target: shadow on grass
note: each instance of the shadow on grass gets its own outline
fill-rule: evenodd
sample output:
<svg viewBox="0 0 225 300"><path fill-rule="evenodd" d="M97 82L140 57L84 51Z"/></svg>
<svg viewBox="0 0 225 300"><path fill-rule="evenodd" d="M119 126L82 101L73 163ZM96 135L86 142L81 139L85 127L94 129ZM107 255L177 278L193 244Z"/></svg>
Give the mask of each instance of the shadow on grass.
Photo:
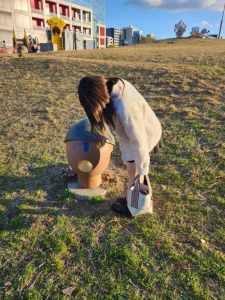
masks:
<svg viewBox="0 0 225 300"><path fill-rule="evenodd" d="M63 171L69 166L65 164L59 164L57 165L50 165L45 167L29 168L28 176L1 176L0 179L1 186L0 209L0 230L21 228L31 226L35 219L39 217L48 219L49 218L64 214L70 215L83 216L92 214L92 217L96 217L101 209L102 204L98 203L96 211L91 204L83 201L77 201L72 194L67 188L67 180L63 179L62 176Z"/></svg>

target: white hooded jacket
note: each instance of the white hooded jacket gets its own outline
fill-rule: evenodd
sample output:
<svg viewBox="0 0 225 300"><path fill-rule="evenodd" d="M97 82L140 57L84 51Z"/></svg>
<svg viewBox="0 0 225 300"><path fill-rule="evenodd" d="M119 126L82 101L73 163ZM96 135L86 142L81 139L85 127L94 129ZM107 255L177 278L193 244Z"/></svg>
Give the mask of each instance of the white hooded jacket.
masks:
<svg viewBox="0 0 225 300"><path fill-rule="evenodd" d="M119 142L123 160L128 161L135 160L137 168L138 174L143 175L147 175L149 172L150 158L149 154L159 141L162 134L161 124L153 111L145 99L128 81L124 80L125 85L119 80L113 87L111 94L111 97L113 101L116 113L115 120L115 128L116 126L115 134Z"/></svg>

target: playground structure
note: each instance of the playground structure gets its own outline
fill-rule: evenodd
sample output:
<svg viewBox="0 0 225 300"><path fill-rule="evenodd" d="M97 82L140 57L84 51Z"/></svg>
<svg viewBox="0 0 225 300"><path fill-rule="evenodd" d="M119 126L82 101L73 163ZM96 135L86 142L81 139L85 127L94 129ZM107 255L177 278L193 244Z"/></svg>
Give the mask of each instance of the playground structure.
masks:
<svg viewBox="0 0 225 300"><path fill-rule="evenodd" d="M22 39L17 39L15 33L14 28L13 31L13 41L14 53L16 53L19 45L23 45L26 46L26 47L29 51L29 44L25 29L24 30L24 38Z"/></svg>
<svg viewBox="0 0 225 300"><path fill-rule="evenodd" d="M63 50L63 42L62 35L63 29L66 25L66 23L62 20L56 17L52 17L54 18L48 19L46 23L50 26L51 30L51 39L47 42L49 43L56 44L57 46L57 51L59 51Z"/></svg>
<svg viewBox="0 0 225 300"><path fill-rule="evenodd" d="M67 133L65 140L66 144L66 151L67 159L72 169L78 176L78 182L80 186L87 189L91 189L99 187L101 183L101 175L108 166L113 148L115 144L115 140L111 133L106 125L105 125L107 137L103 135L104 144L99 146L98 140L96 136L91 132L91 127L88 118L84 118L79 121L72 126Z"/></svg>
<svg viewBox="0 0 225 300"><path fill-rule="evenodd" d="M31 35L28 35L27 39L28 38L29 51L30 50L34 52L37 52L39 49L39 42L38 37L33 38Z"/></svg>
<svg viewBox="0 0 225 300"><path fill-rule="evenodd" d="M15 34L14 27L13 29L13 36L12 38L13 42L13 46L7 46L5 42L6 41L1 41L0 44L0 53L15 54L17 53L18 49L18 47L23 45L24 46L28 49L29 49L29 46L27 37L25 29L24 30L24 38L22 39L17 39Z"/></svg>
<svg viewBox="0 0 225 300"><path fill-rule="evenodd" d="M174 30L176 34L177 39L178 38L182 38L184 33L185 32L187 27L185 23L181 20L179 23L175 24L175 26Z"/></svg>
<svg viewBox="0 0 225 300"><path fill-rule="evenodd" d="M25 29L24 30L24 35L23 39L17 39L16 36L14 29L13 30L13 38L12 36L13 42L13 47L8 47L12 49L11 53L18 53L20 57L21 56L24 56L24 54L30 51L37 52L39 48L39 42L37 37L34 38L30 35L27 36ZM20 51L25 51L23 52Z"/></svg>
<svg viewBox="0 0 225 300"><path fill-rule="evenodd" d="M202 29L200 33L198 30L194 30L193 32L190 32L191 36L197 38L202 38L204 35L209 33L210 31L205 28L203 30Z"/></svg>

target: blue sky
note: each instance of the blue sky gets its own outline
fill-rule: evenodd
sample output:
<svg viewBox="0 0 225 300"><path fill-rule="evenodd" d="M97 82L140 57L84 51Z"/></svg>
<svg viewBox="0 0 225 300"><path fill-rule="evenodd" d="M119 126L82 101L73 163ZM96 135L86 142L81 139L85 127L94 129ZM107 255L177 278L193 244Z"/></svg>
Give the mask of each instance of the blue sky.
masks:
<svg viewBox="0 0 225 300"><path fill-rule="evenodd" d="M149 33L153 33L157 39L171 38L175 36L174 29L174 25L182 19L187 24L187 30L183 36L189 36L192 27L197 26L201 29L206 28L213 34L218 34L221 20L223 7L225 0L145 0L137 0L133 1L121 0L106 0L106 26L111 27L120 28L131 25L142 31L144 36ZM225 19L222 34L225 38Z"/></svg>

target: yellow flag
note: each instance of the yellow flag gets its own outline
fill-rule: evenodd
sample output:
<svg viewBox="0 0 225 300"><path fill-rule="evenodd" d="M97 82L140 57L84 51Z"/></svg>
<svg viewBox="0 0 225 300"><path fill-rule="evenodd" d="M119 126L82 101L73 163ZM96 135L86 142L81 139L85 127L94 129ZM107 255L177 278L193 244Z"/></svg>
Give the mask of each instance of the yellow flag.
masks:
<svg viewBox="0 0 225 300"><path fill-rule="evenodd" d="M26 33L26 32L24 28L24 44L27 48L29 51L29 45Z"/></svg>
<svg viewBox="0 0 225 300"><path fill-rule="evenodd" d="M17 43L14 27L13 30L13 47L17 47Z"/></svg>

